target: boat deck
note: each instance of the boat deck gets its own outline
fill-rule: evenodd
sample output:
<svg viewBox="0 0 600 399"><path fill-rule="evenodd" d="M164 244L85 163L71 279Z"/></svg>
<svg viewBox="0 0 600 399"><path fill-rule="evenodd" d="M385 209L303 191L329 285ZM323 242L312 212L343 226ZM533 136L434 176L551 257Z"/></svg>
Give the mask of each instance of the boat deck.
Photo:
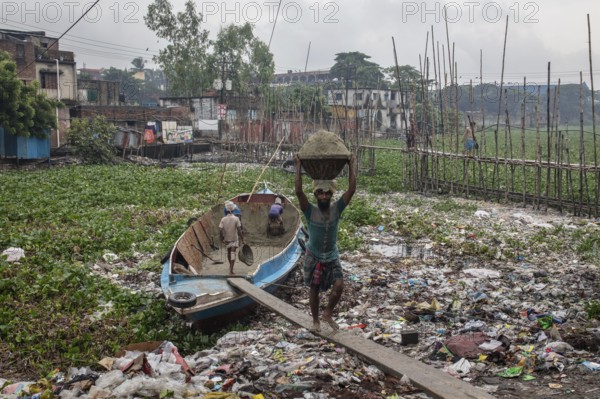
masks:
<svg viewBox="0 0 600 399"><path fill-rule="evenodd" d="M253 264L249 266L240 261L236 252L236 260L234 264L234 274L241 275L253 275L259 265L264 262L280 253L282 249L281 246L251 245L254 258ZM225 248L208 253L207 256L214 260L206 259L201 270L200 269L199 275L204 276L224 276L229 275L229 262L227 258L227 250Z"/></svg>

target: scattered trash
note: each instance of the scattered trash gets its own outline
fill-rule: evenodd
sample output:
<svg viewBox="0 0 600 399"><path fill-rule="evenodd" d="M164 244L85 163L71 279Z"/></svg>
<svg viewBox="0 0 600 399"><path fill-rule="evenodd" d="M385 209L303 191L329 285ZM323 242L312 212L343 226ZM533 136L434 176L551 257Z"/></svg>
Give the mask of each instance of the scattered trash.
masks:
<svg viewBox="0 0 600 399"><path fill-rule="evenodd" d="M585 362L580 363L588 369L594 371L600 371L600 363L593 362L587 361L583 361Z"/></svg>
<svg viewBox="0 0 600 399"><path fill-rule="evenodd" d="M503 378L515 378L520 376L523 370L523 367L513 367L505 370L497 374L499 376Z"/></svg>
<svg viewBox="0 0 600 399"><path fill-rule="evenodd" d="M6 261L12 263L17 262L22 258L26 255L25 254L24 250L20 248L10 247L3 251L0 255L0 257L6 257Z"/></svg>
<svg viewBox="0 0 600 399"><path fill-rule="evenodd" d="M387 346L481 387L488 392L501 392L506 379L516 379L541 397L565 394L566 380L577 381L586 376L593 380L599 370L600 323L587 318L584 305L594 298L600 278L597 262L585 260L573 253L557 254L546 248L537 252L527 247L529 237L538 237L543 224L599 230L600 226L573 222L570 218L546 213L530 216L525 209L517 213L500 206L490 212L480 211L453 219L444 215L426 224L448 238L442 242L427 240L412 241L397 232L400 225L390 219L386 224L360 227L357 232L369 246L358 251L340 253L346 287L335 318L343 331ZM62 398L145 397L179 398L192 397L215 399L286 397L309 399L328 399L334 397L371 397L368 393L376 392L377 397L426 398L423 392L411 386L408 378L393 381L375 367L364 363L343 348L336 346L304 329L295 327L270 311L259 308L258 315L248 323L250 330L230 332L220 337L213 347L181 358L187 366L177 360L177 348L162 341L138 347L134 346L112 358L101 359L97 374L88 368L63 373L63 382L53 381ZM107 256L91 266L92 271L124 286L129 262ZM298 286L285 291L286 302L309 312L308 292L300 285L288 281L287 285ZM26 389L36 382L9 383L0 377L1 394L12 398L33 396ZM140 291L159 292L158 277L145 270L137 285L126 286ZM461 252L460 243L489 247L487 255L482 259ZM523 241L517 252L506 249L507 239ZM418 212L406 211L406 218L426 215L429 210L423 206ZM594 385L588 382L586 396L597 397ZM506 235L498 234L497 226L507 226ZM94 317L100 320L106 313L99 310ZM550 375L557 378L552 386L547 383ZM519 396L520 392L511 390L511 395ZM154 352L162 345L162 353Z"/></svg>

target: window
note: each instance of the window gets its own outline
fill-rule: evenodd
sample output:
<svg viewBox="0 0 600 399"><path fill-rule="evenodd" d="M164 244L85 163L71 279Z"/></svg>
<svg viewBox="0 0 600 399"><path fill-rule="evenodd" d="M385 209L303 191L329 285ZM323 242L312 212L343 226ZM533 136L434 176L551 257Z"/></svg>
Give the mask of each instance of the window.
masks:
<svg viewBox="0 0 600 399"><path fill-rule="evenodd" d="M396 100L396 92L391 92L391 100Z"/></svg>
<svg viewBox="0 0 600 399"><path fill-rule="evenodd" d="M363 99L363 93L355 93L355 99L358 101L362 101Z"/></svg>
<svg viewBox="0 0 600 399"><path fill-rule="evenodd" d="M17 60L24 59L25 57L25 49L23 44L17 44L16 47L16 58Z"/></svg>
<svg viewBox="0 0 600 399"><path fill-rule="evenodd" d="M373 93L372 95L372 99L375 100L379 99L378 98L378 94L377 93Z"/></svg>
<svg viewBox="0 0 600 399"><path fill-rule="evenodd" d="M97 102L98 100L98 90L96 89L88 89L87 92L87 101L92 102Z"/></svg>
<svg viewBox="0 0 600 399"><path fill-rule="evenodd" d="M341 101L343 99L342 94L343 93L335 93L335 100L337 101Z"/></svg>
<svg viewBox="0 0 600 399"><path fill-rule="evenodd" d="M40 75L40 80L41 88L44 89L57 89L57 77L55 72L41 72Z"/></svg>

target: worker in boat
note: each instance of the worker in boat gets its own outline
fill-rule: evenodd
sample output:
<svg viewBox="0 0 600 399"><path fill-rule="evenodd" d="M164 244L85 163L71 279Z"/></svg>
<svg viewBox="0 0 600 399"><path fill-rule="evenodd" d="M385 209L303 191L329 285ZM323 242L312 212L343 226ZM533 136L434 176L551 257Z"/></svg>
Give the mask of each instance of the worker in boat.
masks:
<svg viewBox="0 0 600 399"><path fill-rule="evenodd" d="M268 226L267 235L281 235L284 231L282 215L284 210L281 198L277 197L274 202L271 206L268 213Z"/></svg>
<svg viewBox="0 0 600 399"><path fill-rule="evenodd" d="M221 242L226 246L227 252L227 258L229 262L230 269L228 274L233 275L234 265L236 258L237 250L240 240L243 246L244 243L244 238L240 219L234 215L235 205L232 201L228 201L225 206L226 215L220 221L219 226Z"/></svg>
<svg viewBox="0 0 600 399"><path fill-rule="evenodd" d="M310 203L302 187L301 164L300 159L296 156L295 192L298 198L300 207L307 221L309 239L306 245L306 250L304 268L304 284L310 287L309 301L313 322L312 331L320 331L319 304L319 293L324 292L331 288L328 303L322 316L322 320L326 322L335 330L339 328L333 317L333 312L342 295L344 284L337 243L338 228L341 214L348 205L356 190L356 160L352 153L350 161L348 178L349 182L348 189L338 200L331 202L335 191L335 182L331 180L315 180L313 192L316 200L316 206Z"/></svg>

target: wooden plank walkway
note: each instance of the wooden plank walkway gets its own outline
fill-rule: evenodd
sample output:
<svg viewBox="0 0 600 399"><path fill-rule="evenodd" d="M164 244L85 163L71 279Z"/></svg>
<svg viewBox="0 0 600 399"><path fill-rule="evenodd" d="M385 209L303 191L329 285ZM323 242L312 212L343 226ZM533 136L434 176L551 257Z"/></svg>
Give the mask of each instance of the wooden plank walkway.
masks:
<svg viewBox="0 0 600 399"><path fill-rule="evenodd" d="M317 334L346 348L379 368L386 373L398 377L407 376L411 381L413 385L423 390L432 397L446 399L493 399L494 397L480 389L430 366L424 364L392 349L380 345L372 341L343 330L334 331L325 323L321 323L321 332ZM258 303L269 308L295 324L308 329L312 326L312 317L306 313L286 303L253 285L245 279L229 278L228 283L246 293Z"/></svg>

